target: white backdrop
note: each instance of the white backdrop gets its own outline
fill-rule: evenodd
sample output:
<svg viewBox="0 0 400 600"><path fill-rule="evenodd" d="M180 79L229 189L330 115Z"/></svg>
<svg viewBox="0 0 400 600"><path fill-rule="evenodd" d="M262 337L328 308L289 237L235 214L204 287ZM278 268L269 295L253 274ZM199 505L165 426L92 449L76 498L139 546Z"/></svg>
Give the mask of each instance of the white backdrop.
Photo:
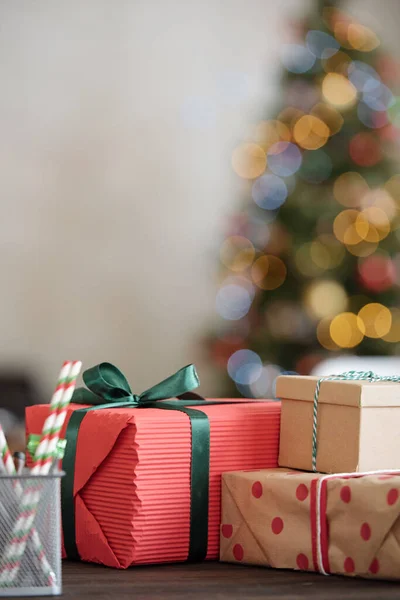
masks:
<svg viewBox="0 0 400 600"><path fill-rule="evenodd" d="M196 341L214 317L217 260L216 255L225 217L237 199L237 187L230 168L231 146L245 135L246 125L255 109L268 106L279 89L277 85L279 43L284 39L285 21L307 9L309 0L205 0L68 0L20 0L0 3L0 113L1 283L0 326L1 330L0 365L23 365L33 370L46 388L50 388L63 358L82 358L87 366L106 359L121 366L137 392L190 361L200 362L204 393L213 393L206 366L196 347ZM397 24L400 4L395 0L354 0L355 11L380 29L388 43L398 48Z"/></svg>

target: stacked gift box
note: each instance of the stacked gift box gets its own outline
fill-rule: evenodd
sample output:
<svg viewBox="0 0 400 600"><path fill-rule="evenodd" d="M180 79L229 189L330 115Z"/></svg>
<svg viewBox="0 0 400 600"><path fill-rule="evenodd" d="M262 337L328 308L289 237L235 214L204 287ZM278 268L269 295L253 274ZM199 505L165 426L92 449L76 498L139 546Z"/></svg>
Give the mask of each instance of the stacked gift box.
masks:
<svg viewBox="0 0 400 600"><path fill-rule="evenodd" d="M134 394L121 371L105 362L83 373L86 387L76 390L64 427L66 446L62 467L66 473L62 483L63 556L122 569L137 564L219 559L229 562L383 578L398 578L400 552L396 541L400 536L400 472L391 472L400 467L400 388L395 381L378 381L370 374L353 374L321 380L311 377L283 376L277 380L277 401L203 399L192 392L199 382L191 365L140 395ZM46 405L27 408L27 432L29 437L40 432L48 410Z"/></svg>

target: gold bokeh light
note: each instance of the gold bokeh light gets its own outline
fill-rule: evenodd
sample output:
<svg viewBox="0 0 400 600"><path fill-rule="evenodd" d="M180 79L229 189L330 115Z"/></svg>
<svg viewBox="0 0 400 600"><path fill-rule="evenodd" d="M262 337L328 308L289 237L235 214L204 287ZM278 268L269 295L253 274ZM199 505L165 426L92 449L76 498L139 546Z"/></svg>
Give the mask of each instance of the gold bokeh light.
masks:
<svg viewBox="0 0 400 600"><path fill-rule="evenodd" d="M361 318L356 314L349 312L343 312L332 319L330 326L330 334L333 341L335 343L341 348L352 348L360 344L364 337L365 327Z"/></svg>
<svg viewBox="0 0 400 600"><path fill-rule="evenodd" d="M324 78L322 84L322 93L327 102L335 106L343 109L345 108L349 108L354 105L357 99L357 90L351 82L343 75L336 73L328 73Z"/></svg>
<svg viewBox="0 0 400 600"><path fill-rule="evenodd" d="M334 34L336 38L343 47L346 48L363 52L370 52L377 48L380 44L379 38L376 35L372 30L358 23L352 22L348 20L339 20L334 27Z"/></svg>
<svg viewBox="0 0 400 600"><path fill-rule="evenodd" d="M365 328L365 336L372 338L381 338L390 332L392 321L392 316L390 310L380 303L370 303L361 308L358 314L359 318L363 321Z"/></svg>
<svg viewBox="0 0 400 600"><path fill-rule="evenodd" d="M341 51L339 51L330 57L320 61L325 72L329 73L330 72L337 73L342 75L347 76L349 66L352 60L347 54Z"/></svg>
<svg viewBox="0 0 400 600"><path fill-rule="evenodd" d="M261 175L265 170L267 163L266 153L260 145L252 143L244 143L236 148L233 152L232 157L232 165L235 172L241 177L247 179L254 179Z"/></svg>
<svg viewBox="0 0 400 600"><path fill-rule="evenodd" d="M293 131L293 136L296 143L301 147L308 150L315 150L323 146L328 140L330 133L329 127L320 119L318 117L311 115L304 115L295 123Z"/></svg>
<svg viewBox="0 0 400 600"><path fill-rule="evenodd" d="M229 269L235 272L241 272L251 265L255 256L255 250L253 244L246 238L242 236L231 236L226 239L221 246L220 257L221 262Z"/></svg>
<svg viewBox="0 0 400 600"><path fill-rule="evenodd" d="M281 286L285 280L287 272L284 262L279 258L273 255L263 255L256 260L252 266L251 271L252 278L255 284L260 288L264 290L272 290Z"/></svg>
<svg viewBox="0 0 400 600"><path fill-rule="evenodd" d="M334 280L318 280L311 283L306 289L304 296L304 305L309 315L314 319L319 320L323 318L332 317L346 310L348 299L345 289L341 284Z"/></svg>

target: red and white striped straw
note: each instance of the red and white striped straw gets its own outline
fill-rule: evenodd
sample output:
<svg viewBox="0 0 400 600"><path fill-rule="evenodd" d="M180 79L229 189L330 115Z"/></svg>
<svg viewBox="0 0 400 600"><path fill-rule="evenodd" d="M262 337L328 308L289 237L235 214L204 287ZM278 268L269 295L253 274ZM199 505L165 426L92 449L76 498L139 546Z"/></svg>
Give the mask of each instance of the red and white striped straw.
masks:
<svg viewBox="0 0 400 600"><path fill-rule="evenodd" d="M32 527L31 534L31 540L33 547L33 549L39 562L43 575L50 586L56 584L56 577L47 559L38 533L36 529ZM0 466L4 472L10 475L16 475L15 465L10 452L8 446L4 432L0 423ZM23 494L23 489L20 483L16 480L13 485L17 498L20 500Z"/></svg>
<svg viewBox="0 0 400 600"><path fill-rule="evenodd" d="M49 415L44 423L41 439L35 452L32 471L32 475L47 475L56 457L57 445L66 416L67 408L73 394L76 385L76 381L81 369L82 363L78 361L67 362L62 367L57 385L51 401ZM32 530L40 498L41 484L34 484L26 489L20 504L18 517L13 529L12 540L8 545L3 555L0 566L0 586L10 586L18 573L29 536Z"/></svg>

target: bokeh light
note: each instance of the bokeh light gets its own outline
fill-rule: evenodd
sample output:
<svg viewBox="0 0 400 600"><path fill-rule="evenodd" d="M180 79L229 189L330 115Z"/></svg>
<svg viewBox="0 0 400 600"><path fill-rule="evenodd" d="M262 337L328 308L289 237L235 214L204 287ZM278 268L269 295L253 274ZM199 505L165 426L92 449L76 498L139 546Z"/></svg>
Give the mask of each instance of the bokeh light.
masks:
<svg viewBox="0 0 400 600"><path fill-rule="evenodd" d="M321 31L317 30L312 30L307 33L306 38L307 47L311 53L315 56L319 58L328 58L334 55L340 48L340 44L330 35Z"/></svg>
<svg viewBox="0 0 400 600"><path fill-rule="evenodd" d="M384 341L391 343L396 343L400 342L400 309L396 307L390 308L392 320L391 318L391 327L388 333L382 336Z"/></svg>
<svg viewBox="0 0 400 600"><path fill-rule="evenodd" d="M334 108L324 103L318 103L312 108L311 113L314 117L315 116L324 122L327 126L329 130L329 135L333 135L339 132L344 122L342 115Z"/></svg>
<svg viewBox="0 0 400 600"><path fill-rule="evenodd" d="M365 239L364 234L368 232L368 223L366 219L362 219L358 220L360 216L360 211L349 209L341 212L335 218L333 225L333 230L334 234L339 241L347 245L351 245L356 244Z"/></svg>
<svg viewBox="0 0 400 600"><path fill-rule="evenodd" d="M281 62L288 71L299 74L304 73L311 69L315 63L316 57L310 50L308 47L297 44L288 44L282 46L281 53Z"/></svg>
<svg viewBox="0 0 400 600"><path fill-rule="evenodd" d="M279 258L273 255L263 255L254 262L251 269L252 278L255 284L260 288L264 290L272 290L281 286L285 280L287 272L284 262Z"/></svg>
<svg viewBox="0 0 400 600"><path fill-rule="evenodd" d="M244 317L249 311L252 301L251 295L245 287L235 284L229 284L221 287L216 296L216 311L221 317L227 320L238 320Z"/></svg>
<svg viewBox="0 0 400 600"><path fill-rule="evenodd" d="M262 363L259 355L252 351L247 349L241 349L232 354L228 361L227 369L230 377L238 384L243 385L251 385L259 378L262 372Z"/></svg>
<svg viewBox="0 0 400 600"><path fill-rule="evenodd" d="M352 348L360 344L364 337L365 327L361 318L356 314L349 312L343 312L332 319L329 330L331 338L335 344L341 348Z"/></svg>
<svg viewBox="0 0 400 600"><path fill-rule="evenodd" d="M253 136L254 142L263 148L266 153L271 146L280 141L291 141L291 133L288 127L282 122L278 120L269 120L267 121L260 121L255 128Z"/></svg>
<svg viewBox="0 0 400 600"><path fill-rule="evenodd" d="M360 206L363 198L369 191L369 186L362 176L356 172L346 172L341 175L335 180L333 188L333 193L336 200L341 204L347 207L351 207L355 208Z"/></svg>
<svg viewBox="0 0 400 600"><path fill-rule="evenodd" d="M328 73L324 78L322 85L322 93L327 102L342 109L351 107L355 104L357 97L357 91L353 84L344 76L338 73Z"/></svg>
<svg viewBox="0 0 400 600"><path fill-rule="evenodd" d="M383 292L391 288L395 282L396 278L396 272L394 263L389 257L382 253L370 256L365 259L360 261L358 268L361 284L367 289L374 292Z"/></svg>
<svg viewBox="0 0 400 600"><path fill-rule="evenodd" d="M348 298L345 289L341 284L334 280L316 280L307 287L304 294L304 302L307 312L313 319L318 320L328 317L332 317L346 310Z"/></svg>
<svg viewBox="0 0 400 600"><path fill-rule="evenodd" d="M241 177L247 179L253 179L261 175L265 170L267 162L265 152L261 146L253 143L244 143L235 149L232 156L232 165L235 172Z"/></svg>
<svg viewBox="0 0 400 600"><path fill-rule="evenodd" d="M382 158L382 152L380 144L373 134L365 132L357 133L350 141L349 146L349 153L353 161L358 165L364 167L371 167L376 165Z"/></svg>
<svg viewBox="0 0 400 600"><path fill-rule="evenodd" d="M293 137L297 144L303 148L309 150L315 150L323 146L328 140L330 133L328 126L320 119L312 115L305 115L296 122L293 131Z"/></svg>
<svg viewBox="0 0 400 600"><path fill-rule="evenodd" d="M278 142L271 147L268 152L268 163L271 171L278 176L287 177L294 174L300 168L302 160L301 152L295 144L287 142Z"/></svg>
<svg viewBox="0 0 400 600"><path fill-rule="evenodd" d="M392 320L392 316L390 310L380 303L370 303L361 308L358 314L359 318L363 321L365 328L365 336L372 338L382 338L383 336L388 334L391 328Z"/></svg>
<svg viewBox="0 0 400 600"><path fill-rule="evenodd" d="M265 174L259 178L253 183L252 190L252 196L257 205L266 210L273 210L279 208L285 201L288 195L288 191L284 181L276 175L270 174Z"/></svg>
<svg viewBox="0 0 400 600"><path fill-rule="evenodd" d="M346 19L336 21L334 28L334 34L340 45L346 48L356 50L363 52L371 52L379 46L380 42L376 34L369 28L358 23L353 22L347 19Z"/></svg>
<svg viewBox="0 0 400 600"><path fill-rule="evenodd" d="M301 178L309 183L318 184L328 179L332 171L332 162L328 154L322 150L310 150L303 153L301 168L298 173Z"/></svg>
<svg viewBox="0 0 400 600"><path fill-rule="evenodd" d="M255 250L253 245L250 240L242 236L230 236L222 244L220 252L220 260L227 268L235 272L239 272L244 270L252 264L255 256Z"/></svg>

